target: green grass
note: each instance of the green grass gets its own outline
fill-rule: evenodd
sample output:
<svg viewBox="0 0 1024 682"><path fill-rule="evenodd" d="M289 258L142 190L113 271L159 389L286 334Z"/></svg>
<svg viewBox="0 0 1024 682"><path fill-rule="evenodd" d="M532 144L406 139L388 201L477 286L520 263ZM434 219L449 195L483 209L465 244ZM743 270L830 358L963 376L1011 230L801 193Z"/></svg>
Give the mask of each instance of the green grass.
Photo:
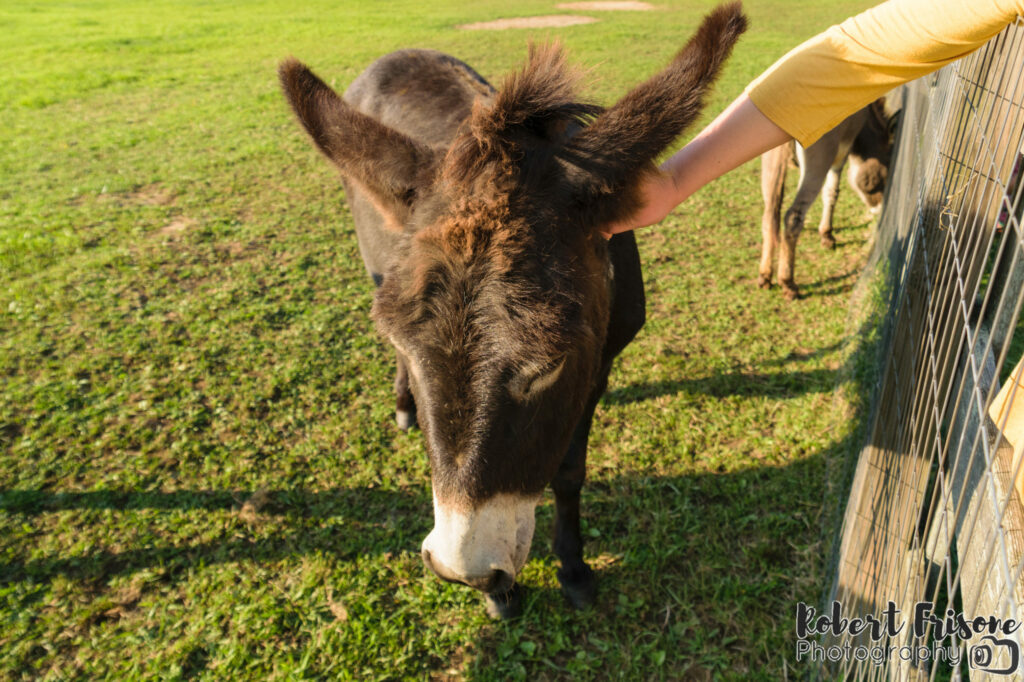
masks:
<svg viewBox="0 0 1024 682"><path fill-rule="evenodd" d="M524 617L508 624L487 621L478 595L427 576L417 552L431 525L429 472L420 436L392 426L391 353L377 338L367 316L372 297L337 178L293 122L276 84L276 62L293 53L341 89L373 58L401 46L433 47L460 56L493 81L523 61L527 40L560 37L574 61L591 69L587 94L607 104L671 57L713 3L670 0L653 13L599 13L600 23L549 31L461 32L454 24L558 11L548 2L389 2L132 3L107 1L5 3L0 18L0 354L0 677L11 679L293 679L306 677L368 679L794 679L806 674L793 660L795 601L816 601L824 584L830 519L824 490L857 429L857 373L837 373L861 338L846 315L871 226L848 189L837 213L839 249L823 253L812 231L800 244L797 277L807 297L793 304L755 287L760 211L756 163L697 193L666 222L639 234L648 290L648 325L620 359L595 420L584 503L588 559L600 574L598 605L575 613L560 599L549 541L553 511L549 496L540 508L533 551L522 578L530 590ZM708 114L718 111L757 73L799 40L872 2L747 1L752 24L721 79Z"/></svg>

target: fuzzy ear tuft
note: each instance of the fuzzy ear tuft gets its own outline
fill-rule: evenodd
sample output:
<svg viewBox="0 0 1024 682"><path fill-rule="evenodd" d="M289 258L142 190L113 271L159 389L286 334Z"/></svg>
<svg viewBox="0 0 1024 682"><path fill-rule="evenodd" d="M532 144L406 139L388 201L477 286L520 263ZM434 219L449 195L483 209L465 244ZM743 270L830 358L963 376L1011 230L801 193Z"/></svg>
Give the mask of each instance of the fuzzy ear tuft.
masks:
<svg viewBox="0 0 1024 682"><path fill-rule="evenodd" d="M407 219L412 202L418 192L432 181L436 167L435 155L430 149L353 108L303 64L290 57L279 66L279 77L287 100L316 147L341 170L343 174L366 192L392 228L400 229Z"/></svg>
<svg viewBox="0 0 1024 682"><path fill-rule="evenodd" d="M595 107L577 102L577 88L582 73L568 64L562 46L557 42L549 44L529 44L527 62L523 69L506 77L491 108L484 113L480 112L472 119L478 134L496 136L507 135L518 127L525 126L539 135L544 135L546 123L588 116L596 113Z"/></svg>
<svg viewBox="0 0 1024 682"><path fill-rule="evenodd" d="M539 45L530 43L527 61L522 69L507 76L492 103L476 102L467 126L453 144L444 164L444 175L449 180L461 182L480 173L484 166L495 163L507 169L516 169L531 162L531 153L548 149L564 135L567 127L575 123L582 124L601 112L601 107L576 101L576 92L581 73L567 64L564 52L558 43Z"/></svg>

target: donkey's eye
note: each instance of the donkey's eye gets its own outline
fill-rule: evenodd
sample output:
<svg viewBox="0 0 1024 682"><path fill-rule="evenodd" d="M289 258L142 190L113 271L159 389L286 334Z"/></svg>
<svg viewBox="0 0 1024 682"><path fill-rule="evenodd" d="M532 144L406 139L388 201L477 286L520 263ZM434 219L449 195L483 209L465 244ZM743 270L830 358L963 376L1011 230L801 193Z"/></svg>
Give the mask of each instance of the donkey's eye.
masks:
<svg viewBox="0 0 1024 682"><path fill-rule="evenodd" d="M531 400L555 383L559 377L565 365L565 357L545 364L532 364L522 368L511 380L508 387L511 397L518 402L527 402Z"/></svg>

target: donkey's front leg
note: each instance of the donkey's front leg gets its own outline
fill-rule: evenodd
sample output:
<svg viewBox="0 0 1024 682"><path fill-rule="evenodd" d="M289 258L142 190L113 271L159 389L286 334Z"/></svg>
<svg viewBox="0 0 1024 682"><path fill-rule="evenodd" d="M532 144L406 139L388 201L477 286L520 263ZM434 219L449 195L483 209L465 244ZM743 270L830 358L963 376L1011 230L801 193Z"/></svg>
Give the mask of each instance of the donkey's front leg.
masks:
<svg viewBox="0 0 1024 682"><path fill-rule="evenodd" d="M561 562L558 577L563 593L573 606L580 609L588 607L594 602L596 591L596 580L593 570L583 561L583 544L580 528L580 494L585 478L587 444L592 420L597 401L595 396L589 402L575 430L566 455L551 485L555 496L556 514L554 530L553 549Z"/></svg>
<svg viewBox="0 0 1024 682"><path fill-rule="evenodd" d="M840 188L840 181L842 168L845 164L845 157L844 157L829 169L821 193L823 209L818 229L821 244L824 248L831 249L835 248L836 244L833 234L833 216Z"/></svg>
<svg viewBox="0 0 1024 682"><path fill-rule="evenodd" d="M784 200L784 186L787 167L792 151L792 144L783 144L761 155L761 185L764 208L762 219L762 255L759 267L758 286L762 288L771 288L772 271L774 263L775 253L780 237L781 208Z"/></svg>

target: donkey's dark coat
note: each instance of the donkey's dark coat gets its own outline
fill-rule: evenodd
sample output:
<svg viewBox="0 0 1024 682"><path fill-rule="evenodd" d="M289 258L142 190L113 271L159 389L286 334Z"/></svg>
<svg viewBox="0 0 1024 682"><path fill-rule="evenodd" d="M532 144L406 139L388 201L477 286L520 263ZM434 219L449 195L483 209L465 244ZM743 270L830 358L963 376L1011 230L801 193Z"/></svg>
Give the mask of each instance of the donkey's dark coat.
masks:
<svg viewBox="0 0 1024 682"><path fill-rule="evenodd" d="M372 312L379 330L396 348L398 364L396 387L400 426L412 424L414 414L423 428L432 469L436 525L442 508L471 516L496 499L533 499L550 484L556 499L555 550L563 564L558 576L572 603L582 606L593 600L593 574L582 558L578 498L584 478L587 442L594 409L605 388L612 361L644 324L644 294L637 248L631 232L605 240L597 229L639 208L639 180L653 169L652 160L699 115L704 95L746 24L738 3L717 8L666 69L638 87L607 111L577 101L574 76L557 47L531 48L527 64L496 91L467 65L449 56L426 50L404 50L382 57L355 80L342 99L296 60L284 61L279 72L287 98L317 147L341 169L366 267L379 287ZM519 565L468 575L447 568L424 544L424 560L442 577L483 589L504 614L514 609L514 575ZM526 559L517 535L518 563Z"/></svg>

